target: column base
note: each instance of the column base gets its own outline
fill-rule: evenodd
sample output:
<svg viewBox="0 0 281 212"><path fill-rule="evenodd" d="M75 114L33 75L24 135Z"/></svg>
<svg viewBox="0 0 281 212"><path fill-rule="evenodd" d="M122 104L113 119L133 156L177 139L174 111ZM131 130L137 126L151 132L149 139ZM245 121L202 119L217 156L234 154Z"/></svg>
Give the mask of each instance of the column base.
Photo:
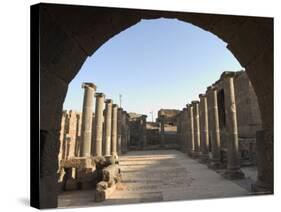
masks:
<svg viewBox="0 0 281 212"><path fill-rule="evenodd" d="M191 156L194 160L195 159L199 158L200 154L200 152L192 151Z"/></svg>
<svg viewBox="0 0 281 212"><path fill-rule="evenodd" d="M262 182L258 180L256 183L252 184L251 188L252 192L255 192L255 194L262 194L260 195L267 194L273 194L273 190L272 186L267 184L267 183Z"/></svg>
<svg viewBox="0 0 281 212"><path fill-rule="evenodd" d="M215 170L219 169L223 169L223 165L220 161L214 160L209 160L209 162L207 166L208 166L208 168Z"/></svg>
<svg viewBox="0 0 281 212"><path fill-rule="evenodd" d="M241 179L245 178L245 174L240 170L242 169L229 170L228 168L223 175L225 178L230 180Z"/></svg>
<svg viewBox="0 0 281 212"><path fill-rule="evenodd" d="M201 163L205 163L203 164L208 163L209 159L209 155L207 154L201 154L199 157L199 162Z"/></svg>

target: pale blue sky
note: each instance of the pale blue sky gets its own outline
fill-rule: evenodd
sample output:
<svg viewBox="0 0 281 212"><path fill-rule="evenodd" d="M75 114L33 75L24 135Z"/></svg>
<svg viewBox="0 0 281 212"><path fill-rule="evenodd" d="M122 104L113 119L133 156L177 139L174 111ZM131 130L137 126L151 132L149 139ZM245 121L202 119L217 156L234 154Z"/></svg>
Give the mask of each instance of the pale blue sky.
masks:
<svg viewBox="0 0 281 212"><path fill-rule="evenodd" d="M154 111L155 117L158 110L162 108L169 108L182 109L185 105L193 100L198 100L198 93L205 93L207 87L217 80L223 71L237 71L242 69L239 63L229 50L226 48L226 44L216 36L193 25L173 19L158 19L154 20L144 20L122 32L112 38L98 49L93 55L86 60L76 77L71 81L64 104L64 109L82 110L83 95L82 82L94 82L97 86L97 92L104 92L107 98L111 98L115 103L119 104L119 94L122 94L122 107L128 112L135 112L149 115L149 111Z"/></svg>

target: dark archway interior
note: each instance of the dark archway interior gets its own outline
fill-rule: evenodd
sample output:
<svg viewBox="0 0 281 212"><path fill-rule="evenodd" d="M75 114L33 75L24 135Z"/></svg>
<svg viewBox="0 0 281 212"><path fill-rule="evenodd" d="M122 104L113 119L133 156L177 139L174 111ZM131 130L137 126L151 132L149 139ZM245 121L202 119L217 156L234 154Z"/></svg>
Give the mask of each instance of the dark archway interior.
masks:
<svg viewBox="0 0 281 212"><path fill-rule="evenodd" d="M142 19L173 18L190 23L214 34L227 43L227 47L245 69L257 95L263 126L263 132L258 141L265 148L260 148L262 160L258 165L258 179L257 186L266 187L273 191L273 19L269 18L222 15L146 10L112 8L40 4L38 17L40 21L40 109L40 192L39 196L40 208L57 207L56 187L57 177L57 158L61 113L69 82L76 76L87 57L92 55L100 46L112 37L138 22Z"/></svg>

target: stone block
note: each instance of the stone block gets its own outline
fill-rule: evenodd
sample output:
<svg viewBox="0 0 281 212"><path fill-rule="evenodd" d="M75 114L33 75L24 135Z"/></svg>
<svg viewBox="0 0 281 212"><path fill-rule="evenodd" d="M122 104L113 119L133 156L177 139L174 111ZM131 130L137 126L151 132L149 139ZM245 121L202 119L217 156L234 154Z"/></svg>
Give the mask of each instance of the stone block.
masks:
<svg viewBox="0 0 281 212"><path fill-rule="evenodd" d="M62 160L61 162L61 166L65 168L76 168L85 169L94 168L95 166L95 160L93 158L89 157L78 157L74 158L71 158L66 160Z"/></svg>
<svg viewBox="0 0 281 212"><path fill-rule="evenodd" d="M67 179L64 187L64 190L69 191L74 190L78 190L78 185L77 180L73 179L68 179L68 181Z"/></svg>
<svg viewBox="0 0 281 212"><path fill-rule="evenodd" d="M120 169L118 165L111 165L103 169L102 173L102 177L103 181L110 182L115 181L115 180L118 176L120 172Z"/></svg>

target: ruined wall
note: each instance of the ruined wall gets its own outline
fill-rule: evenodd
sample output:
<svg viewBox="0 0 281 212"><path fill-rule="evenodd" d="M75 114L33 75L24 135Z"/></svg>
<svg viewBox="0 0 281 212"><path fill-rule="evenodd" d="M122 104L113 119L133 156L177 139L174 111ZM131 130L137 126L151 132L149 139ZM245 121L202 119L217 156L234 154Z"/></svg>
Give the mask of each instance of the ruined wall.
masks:
<svg viewBox="0 0 281 212"><path fill-rule="evenodd" d="M76 112L76 111L71 110L69 111L63 111L61 122L60 141L60 151L58 156L59 160L64 159L70 158L78 155L80 139L81 139L81 121L82 115L80 112Z"/></svg>
<svg viewBox="0 0 281 212"><path fill-rule="evenodd" d="M262 124L256 95L254 91L251 83L248 78L247 74L244 72L235 78L235 91L237 110L237 115L238 127L239 137L242 138L251 138L255 137L256 133L256 131L261 129L261 124Z"/></svg>

